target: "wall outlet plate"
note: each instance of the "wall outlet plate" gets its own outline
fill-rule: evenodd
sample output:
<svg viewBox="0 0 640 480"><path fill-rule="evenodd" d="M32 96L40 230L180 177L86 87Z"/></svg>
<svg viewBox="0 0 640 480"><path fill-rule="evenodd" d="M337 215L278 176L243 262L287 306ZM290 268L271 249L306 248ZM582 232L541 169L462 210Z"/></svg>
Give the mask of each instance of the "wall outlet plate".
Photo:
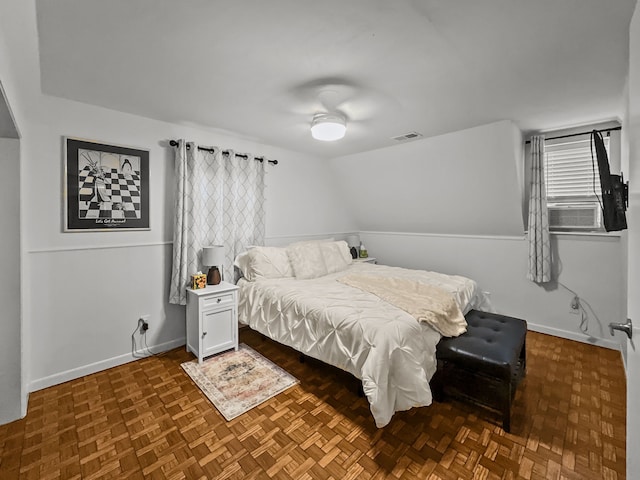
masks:
<svg viewBox="0 0 640 480"><path fill-rule="evenodd" d="M569 312L572 314L578 315L580 311L580 303L579 299L576 295L571 301L570 304L570 308Z"/></svg>

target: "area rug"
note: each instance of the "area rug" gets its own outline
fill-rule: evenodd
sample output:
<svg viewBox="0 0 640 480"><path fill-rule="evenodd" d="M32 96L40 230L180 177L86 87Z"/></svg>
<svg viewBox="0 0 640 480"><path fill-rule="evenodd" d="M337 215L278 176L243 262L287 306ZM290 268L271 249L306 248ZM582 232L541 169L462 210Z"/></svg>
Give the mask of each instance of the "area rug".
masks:
<svg viewBox="0 0 640 480"><path fill-rule="evenodd" d="M231 420L298 383L297 379L246 345L240 343L238 351L231 351L209 358L199 365L197 360L183 363L182 367L195 383L205 394L227 421Z"/></svg>

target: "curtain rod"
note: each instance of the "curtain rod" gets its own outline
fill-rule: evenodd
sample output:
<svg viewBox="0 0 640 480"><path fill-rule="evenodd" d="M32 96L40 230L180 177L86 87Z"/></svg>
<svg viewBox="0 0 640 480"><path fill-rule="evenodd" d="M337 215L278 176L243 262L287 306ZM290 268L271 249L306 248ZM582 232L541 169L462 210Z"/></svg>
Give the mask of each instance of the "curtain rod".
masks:
<svg viewBox="0 0 640 480"><path fill-rule="evenodd" d="M208 148L199 146L197 150L206 151L210 153L214 153L216 151L212 148ZM169 144L174 147L178 146L178 141L174 140L169 140ZM278 165L278 160L267 160L267 162L274 165ZM246 159L249 157L245 154L234 154L238 157ZM264 157L254 157L254 159L262 163L265 160ZM224 155L228 155L231 153L227 150L223 150L221 153ZM188 146L187 144L187 148L189 148Z"/></svg>
<svg viewBox="0 0 640 480"><path fill-rule="evenodd" d="M545 138L545 142L547 140L551 140L567 138L584 135L592 133L593 129L592 131L570 134L553 137ZM617 126L619 127L603 128L605 129L595 130L601 133L604 132L608 132L621 130L622 128L621 126ZM530 144L530 140L526 140L525 144Z"/></svg>

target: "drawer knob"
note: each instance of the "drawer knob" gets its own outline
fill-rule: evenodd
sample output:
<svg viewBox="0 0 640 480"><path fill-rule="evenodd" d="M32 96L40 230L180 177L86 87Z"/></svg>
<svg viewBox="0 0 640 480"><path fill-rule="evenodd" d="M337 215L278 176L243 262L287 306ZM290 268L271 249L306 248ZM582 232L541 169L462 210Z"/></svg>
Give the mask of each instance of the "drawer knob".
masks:
<svg viewBox="0 0 640 480"><path fill-rule="evenodd" d="M202 335L204 338L207 334L207 332L203 332Z"/></svg>
<svg viewBox="0 0 640 480"><path fill-rule="evenodd" d="M217 303L220 303L221 302L221 298L217 298Z"/></svg>

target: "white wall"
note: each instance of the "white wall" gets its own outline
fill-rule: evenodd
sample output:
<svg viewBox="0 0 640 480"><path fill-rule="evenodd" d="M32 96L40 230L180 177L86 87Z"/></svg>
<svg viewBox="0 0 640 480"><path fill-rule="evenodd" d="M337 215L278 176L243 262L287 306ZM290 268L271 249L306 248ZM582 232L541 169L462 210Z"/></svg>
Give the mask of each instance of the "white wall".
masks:
<svg viewBox="0 0 640 480"><path fill-rule="evenodd" d="M627 84L626 138L628 155L628 173L630 196L630 207L627 213L628 229L628 253L627 307L629 316L635 324L633 343L628 345L627 356L627 479L640 478L640 457L636 453L640 446L640 412L637 406L637 402L640 395L640 341L638 337L640 322L640 158L640 12L637 5L630 24L629 73Z"/></svg>
<svg viewBox="0 0 640 480"><path fill-rule="evenodd" d="M377 258L379 263L438 271L443 273L464 275L476 280L482 290L490 293L491 302L498 313L527 319L530 329L563 337L613 348L619 347L609 336L608 322L624 319L625 292L620 288L623 281L623 271L620 252L620 239L616 237L591 237L568 235L552 235L552 250L559 260L557 277L560 282L580 296L588 314L588 335L580 330L580 317L570 313L569 305L574 293L556 283L544 288L527 280L527 244L524 237L510 236L494 237L382 232L361 232L360 236L371 255Z"/></svg>
<svg viewBox="0 0 640 480"><path fill-rule="evenodd" d="M520 133L510 121L502 121L461 131L331 160L337 181L361 230L377 230L433 233L499 235L521 235L523 231L521 207L521 158L518 153L522 151Z"/></svg>
<svg viewBox="0 0 640 480"><path fill-rule="evenodd" d="M13 420L26 414L28 395L28 355L24 347L26 334L25 326L18 323L19 335L17 339L8 330L6 342L1 344L4 349L12 342L7 351L12 360L5 363L3 357L3 382L2 386L3 396L3 418L0 422ZM16 129L20 132L20 126L23 122L28 104L27 99L20 92L22 81L15 72L17 66L24 60L22 56L11 54L6 35L11 28L18 30L22 26L12 18L11 11L4 8L9 6L0 2L0 83L8 107L13 117ZM0 290L11 292L13 301L17 301L19 315L15 316L14 304L10 304L8 316L3 318L3 322L19 321L25 317L24 292L25 278L22 273L23 258L19 253L25 249L23 210L21 208L19 230L19 249L12 248L12 255L16 255L20 264L19 274L17 278L13 275L0 275ZM9 169L10 173L13 167L18 168L11 176L8 172L3 178L3 182L10 182L9 195L20 194L24 190L19 184L25 180L21 170L21 150ZM15 387L15 377L19 377L18 390L4 392L4 388ZM8 263L9 271L13 270L12 263ZM14 291L17 284L18 292ZM8 148L5 143L2 148Z"/></svg>
<svg viewBox="0 0 640 480"><path fill-rule="evenodd" d="M270 167L267 177L267 231L269 235L307 234L348 229L352 226L343 211L322 162L310 157L224 135L175 126L55 98L43 97L39 117L28 120L28 135L25 141L30 153L24 158L25 170L37 172L23 197L27 220L28 290L30 294L30 361L31 389L37 389L130 360L131 335L141 315L151 314L149 344L164 349L180 345L184 338L184 308L167 304L170 269L173 211L173 150L163 145L163 140L180 137L277 158L280 165ZM61 233L61 139L64 134L150 149L150 232Z"/></svg>
<svg viewBox="0 0 640 480"><path fill-rule="evenodd" d="M621 239L617 236L552 235L552 241L559 271L555 277L568 288L556 283L541 288L526 279L528 253L524 233L522 204L525 173L521 133L511 122L505 121L365 153L333 159L331 165L348 202L370 255L377 257L381 263L463 274L477 280L483 289L491 292L492 301L498 312L527 319L531 328L548 333L615 348L619 345L610 337L607 327L610 321L623 321L625 314L624 272ZM573 295L567 288L573 290L581 297L588 313L588 334L580 332L580 317L570 313L569 305Z"/></svg>
<svg viewBox="0 0 640 480"><path fill-rule="evenodd" d="M25 228L23 330L30 389L37 389L133 359L131 337L141 314L151 315L148 345L162 349L182 344L184 337L184 308L168 304L173 212L173 149L166 144L169 139L180 138L278 159L280 165L270 167L267 177L267 236L302 235L354 229L349 216L339 206L343 204L331 182L327 164L314 157L263 144L222 131L208 131L191 126L170 124L40 94L35 7L32 1L11 0L0 5L0 44L9 59L0 74L14 79L12 92L18 104L23 106L21 153L23 175L26 179L21 196ZM150 232L62 233L62 158L63 136L72 136L150 149Z"/></svg>
<svg viewBox="0 0 640 480"><path fill-rule="evenodd" d="M296 155L294 161L283 161L267 175L267 217L266 234L267 238L284 237L294 237L304 234L320 234L353 231L355 224L352 216L346 205L341 193L336 187L334 178L326 161L307 156Z"/></svg>
<svg viewBox="0 0 640 480"><path fill-rule="evenodd" d="M0 266L0 303L2 310L0 321L0 425L21 417L21 348L20 267L20 191L18 179L20 173L19 150L19 140L0 138L0 190L2 197L0 204L0 246ZM0 101L5 101L0 92Z"/></svg>

